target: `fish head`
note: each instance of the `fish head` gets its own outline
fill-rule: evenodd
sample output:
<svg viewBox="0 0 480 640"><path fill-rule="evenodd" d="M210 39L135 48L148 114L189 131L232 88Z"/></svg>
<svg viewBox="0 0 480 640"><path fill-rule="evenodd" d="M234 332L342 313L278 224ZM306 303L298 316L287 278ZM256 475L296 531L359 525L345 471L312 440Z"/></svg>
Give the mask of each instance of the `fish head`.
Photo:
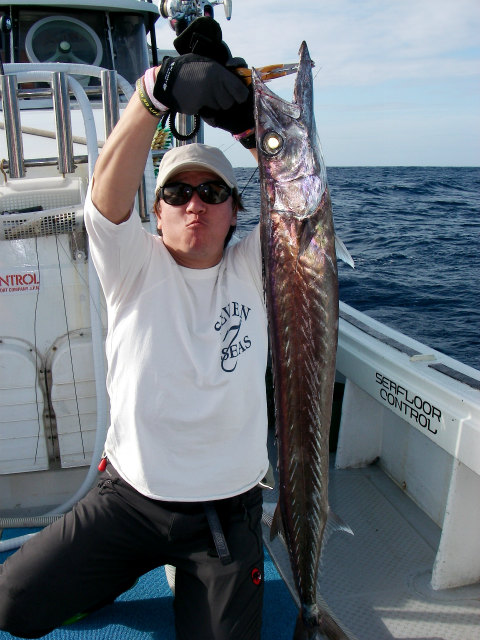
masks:
<svg viewBox="0 0 480 640"><path fill-rule="evenodd" d="M257 147L260 174L264 190L262 196L268 199L268 207L281 215L304 219L310 217L316 210L321 199L327 188L326 172L316 128L313 107L313 86L312 63L306 43L303 41L300 51L300 60L295 81L293 101L288 102L271 91L262 80L260 74L253 70L252 75L254 86Z"/></svg>

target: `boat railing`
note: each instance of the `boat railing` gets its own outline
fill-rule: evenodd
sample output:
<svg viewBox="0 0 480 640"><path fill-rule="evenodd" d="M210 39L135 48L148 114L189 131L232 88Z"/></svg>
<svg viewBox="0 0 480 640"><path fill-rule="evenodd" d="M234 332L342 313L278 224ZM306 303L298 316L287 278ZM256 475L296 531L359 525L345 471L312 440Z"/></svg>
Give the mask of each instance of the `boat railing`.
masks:
<svg viewBox="0 0 480 640"><path fill-rule="evenodd" d="M105 138L109 135L119 118L121 97L128 101L134 91L131 85L114 71L87 65L70 65L59 63L43 63L39 64L5 64L5 74L0 76L0 85L7 149L7 158L2 161L2 170L12 178L25 178L27 167L56 166L60 175L73 174L79 164L88 164L90 176L98 153L99 144L90 99L101 97ZM45 131L35 132L29 127L22 127L21 116L21 104L33 96L51 98L55 121L55 130L51 136L56 138L57 146L57 156L50 157L25 158L22 135L26 133L39 133L43 135L50 133ZM154 182L153 165L147 162L146 175L139 190L138 211L142 220L147 221L153 203L147 195L155 189L146 190L145 181ZM80 140L72 135L71 109L74 104L82 110L87 138ZM100 87L84 87L76 80L82 75L100 78ZM87 145L87 155L74 155L73 142L82 142ZM21 84L30 84L34 82L48 83L49 87L45 89L22 89Z"/></svg>

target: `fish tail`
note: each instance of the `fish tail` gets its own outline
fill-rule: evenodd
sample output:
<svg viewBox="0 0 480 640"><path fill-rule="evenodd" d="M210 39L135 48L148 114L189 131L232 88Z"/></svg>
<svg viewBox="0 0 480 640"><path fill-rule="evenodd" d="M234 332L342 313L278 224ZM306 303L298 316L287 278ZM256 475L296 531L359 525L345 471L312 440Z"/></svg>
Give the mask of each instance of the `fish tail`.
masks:
<svg viewBox="0 0 480 640"><path fill-rule="evenodd" d="M293 640L324 640L325 636L322 635L320 627L316 623L313 627L310 625L306 625L300 612L297 621Z"/></svg>
<svg viewBox="0 0 480 640"><path fill-rule="evenodd" d="M304 605L298 616L295 629L293 640L349 640L348 636L333 618L324 610L319 611L315 605L312 606Z"/></svg>

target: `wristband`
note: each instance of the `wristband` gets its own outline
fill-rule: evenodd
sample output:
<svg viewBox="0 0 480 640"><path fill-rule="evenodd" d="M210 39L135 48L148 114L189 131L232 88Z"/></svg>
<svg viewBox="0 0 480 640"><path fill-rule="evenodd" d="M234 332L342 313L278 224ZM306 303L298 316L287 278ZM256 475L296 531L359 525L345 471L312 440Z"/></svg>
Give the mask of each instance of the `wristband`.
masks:
<svg viewBox="0 0 480 640"><path fill-rule="evenodd" d="M243 132L238 134L232 134L234 138L242 144L246 149L250 149L255 148L256 144L255 128L250 128Z"/></svg>
<svg viewBox="0 0 480 640"><path fill-rule="evenodd" d="M255 128L250 128L243 132L236 134L232 134L235 139L239 141L240 141L244 138L248 137L255 133Z"/></svg>
<svg viewBox="0 0 480 640"><path fill-rule="evenodd" d="M156 80L155 73L155 67L150 67L152 68L147 69L143 77L144 84L144 88L147 96L150 102L154 108L161 112L168 112L168 108L154 97L154 88Z"/></svg>
<svg viewBox="0 0 480 640"><path fill-rule="evenodd" d="M144 88L143 78L139 78L136 83L136 88L140 101L150 114L159 119L164 115L164 112L161 112L155 108L149 100Z"/></svg>

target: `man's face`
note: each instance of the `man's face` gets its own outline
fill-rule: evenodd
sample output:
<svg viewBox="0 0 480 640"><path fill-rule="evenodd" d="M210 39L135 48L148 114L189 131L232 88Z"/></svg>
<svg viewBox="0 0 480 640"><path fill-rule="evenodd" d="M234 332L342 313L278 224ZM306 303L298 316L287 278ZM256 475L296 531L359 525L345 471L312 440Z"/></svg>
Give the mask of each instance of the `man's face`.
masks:
<svg viewBox="0 0 480 640"><path fill-rule="evenodd" d="M202 201L197 192L193 192L192 198L184 205L169 205L164 200L160 200L156 209L157 221L157 227L161 231L165 245L178 264L191 268L209 268L219 263L223 254L225 238L231 226L236 224L236 210L234 212L231 195L225 202L218 204L208 204ZM195 170L178 173L167 182L182 182L195 186L212 180L221 181L218 176L208 171L200 171Z"/></svg>

